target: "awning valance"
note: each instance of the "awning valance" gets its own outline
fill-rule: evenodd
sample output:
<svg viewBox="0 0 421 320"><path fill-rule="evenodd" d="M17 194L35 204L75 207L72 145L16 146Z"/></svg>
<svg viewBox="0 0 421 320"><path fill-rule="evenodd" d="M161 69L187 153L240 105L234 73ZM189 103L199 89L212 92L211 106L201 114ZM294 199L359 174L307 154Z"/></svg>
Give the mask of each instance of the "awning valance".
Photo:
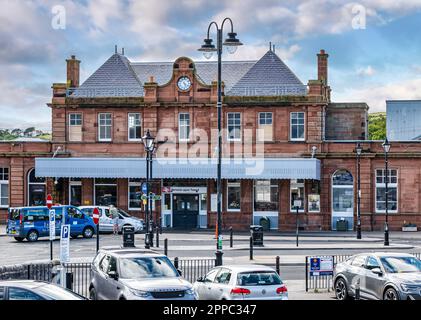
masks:
<svg viewBox="0 0 421 320"><path fill-rule="evenodd" d="M68 178L146 178L146 160L142 158L35 158L35 175L39 177ZM234 158L222 160L222 179L311 179L320 180L320 160L313 158ZM153 178L172 179L217 179L217 158L153 158Z"/></svg>

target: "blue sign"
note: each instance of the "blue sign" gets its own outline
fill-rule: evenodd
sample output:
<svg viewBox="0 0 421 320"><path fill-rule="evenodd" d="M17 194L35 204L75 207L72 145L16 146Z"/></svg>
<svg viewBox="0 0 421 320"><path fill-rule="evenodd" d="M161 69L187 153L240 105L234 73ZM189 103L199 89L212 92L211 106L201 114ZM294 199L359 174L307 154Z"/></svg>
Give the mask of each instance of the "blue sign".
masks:
<svg viewBox="0 0 421 320"><path fill-rule="evenodd" d="M70 262L69 247L70 249L70 225L62 225L61 229L60 242L60 261L61 263L65 263Z"/></svg>
<svg viewBox="0 0 421 320"><path fill-rule="evenodd" d="M143 183L141 189L142 187L142 191L145 195L147 192L147 183Z"/></svg>
<svg viewBox="0 0 421 320"><path fill-rule="evenodd" d="M67 225L63 225L62 228L61 238L64 239L68 238L69 236L69 226Z"/></svg>
<svg viewBox="0 0 421 320"><path fill-rule="evenodd" d="M320 258L311 258L310 261L310 271L320 271Z"/></svg>
<svg viewBox="0 0 421 320"><path fill-rule="evenodd" d="M329 276L333 275L334 264L333 263L333 256L321 256L319 257L309 257L309 270L310 276Z"/></svg>

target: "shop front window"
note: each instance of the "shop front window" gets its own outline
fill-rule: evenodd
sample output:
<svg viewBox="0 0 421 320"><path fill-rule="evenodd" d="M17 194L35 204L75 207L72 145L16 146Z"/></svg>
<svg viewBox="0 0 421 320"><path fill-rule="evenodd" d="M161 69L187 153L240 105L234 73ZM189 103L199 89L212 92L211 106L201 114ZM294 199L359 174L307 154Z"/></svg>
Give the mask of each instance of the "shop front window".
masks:
<svg viewBox="0 0 421 320"><path fill-rule="evenodd" d="M376 212L381 213L385 213L386 209L386 169L376 169ZM387 182L388 180L388 213L396 213L398 208L398 194L397 190L398 184L397 170L393 169L388 169Z"/></svg>
<svg viewBox="0 0 421 320"><path fill-rule="evenodd" d="M69 204L75 206L81 206L82 202L82 188L81 179L74 178L70 178L69 181Z"/></svg>
<svg viewBox="0 0 421 320"><path fill-rule="evenodd" d="M35 175L35 169L32 169L28 174L28 206L42 206L46 205L46 182L45 178L37 178Z"/></svg>
<svg viewBox="0 0 421 320"><path fill-rule="evenodd" d="M227 187L227 210L230 211L236 211L240 210L241 206L241 188L240 181L238 180L228 180Z"/></svg>
<svg viewBox="0 0 421 320"><path fill-rule="evenodd" d="M301 204L299 208L299 212L304 212L305 194L304 181L305 180L301 179L290 180L290 208L291 212L296 212L297 208L295 207L294 202L296 200L300 200Z"/></svg>
<svg viewBox="0 0 421 320"><path fill-rule="evenodd" d="M0 207L8 207L9 203L9 169L0 167Z"/></svg>
<svg viewBox="0 0 421 320"><path fill-rule="evenodd" d="M276 180L256 180L254 184L254 211L278 211L279 205L278 184Z"/></svg>
<svg viewBox="0 0 421 320"><path fill-rule="evenodd" d="M353 183L353 178L352 174L348 171L344 170L339 170L333 175L332 182L332 198L333 209L332 207L334 213L352 213L353 211L354 196Z"/></svg>
<svg viewBox="0 0 421 320"><path fill-rule="evenodd" d="M129 210L140 210L142 207L142 198L141 200L142 195L141 186L141 179L129 179Z"/></svg>
<svg viewBox="0 0 421 320"><path fill-rule="evenodd" d="M117 180L115 179L100 178L95 180L95 205L106 206L112 205L117 206Z"/></svg>

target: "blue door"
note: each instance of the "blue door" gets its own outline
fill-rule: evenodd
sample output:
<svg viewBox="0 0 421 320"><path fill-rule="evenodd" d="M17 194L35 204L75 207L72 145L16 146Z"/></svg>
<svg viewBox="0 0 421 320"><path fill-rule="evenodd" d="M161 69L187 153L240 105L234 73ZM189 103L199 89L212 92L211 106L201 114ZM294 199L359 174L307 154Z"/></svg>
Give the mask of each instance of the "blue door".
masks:
<svg viewBox="0 0 421 320"><path fill-rule="evenodd" d="M65 207L64 210L67 210L66 219L66 223L70 225L70 230L72 235L80 235L86 225L86 219L84 214L82 211L75 207L69 206L70 207Z"/></svg>

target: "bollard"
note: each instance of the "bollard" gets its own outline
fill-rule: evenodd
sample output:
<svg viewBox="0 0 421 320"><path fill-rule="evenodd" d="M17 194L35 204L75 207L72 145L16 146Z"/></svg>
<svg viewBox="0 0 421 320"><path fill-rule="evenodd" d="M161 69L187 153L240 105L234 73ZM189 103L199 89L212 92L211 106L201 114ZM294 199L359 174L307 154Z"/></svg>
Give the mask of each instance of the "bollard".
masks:
<svg viewBox="0 0 421 320"><path fill-rule="evenodd" d="M278 256L276 256L276 271L278 274L279 276L280 274L280 257Z"/></svg>
<svg viewBox="0 0 421 320"><path fill-rule="evenodd" d="M230 229L230 248L233 248L233 230L231 226Z"/></svg>
<svg viewBox="0 0 421 320"><path fill-rule="evenodd" d="M179 266L179 261L178 257L175 257L174 260L174 265L177 270L178 270Z"/></svg>
<svg viewBox="0 0 421 320"><path fill-rule="evenodd" d="M254 238L250 237L250 260L253 260L253 239Z"/></svg>
<svg viewBox="0 0 421 320"><path fill-rule="evenodd" d="M159 227L157 227L156 230L156 247L159 248Z"/></svg>
<svg viewBox="0 0 421 320"><path fill-rule="evenodd" d="M164 253L167 257L168 255L168 240L166 237L164 240Z"/></svg>
<svg viewBox="0 0 421 320"><path fill-rule="evenodd" d="M355 300L360 300L360 279L358 279L356 284L355 287Z"/></svg>

